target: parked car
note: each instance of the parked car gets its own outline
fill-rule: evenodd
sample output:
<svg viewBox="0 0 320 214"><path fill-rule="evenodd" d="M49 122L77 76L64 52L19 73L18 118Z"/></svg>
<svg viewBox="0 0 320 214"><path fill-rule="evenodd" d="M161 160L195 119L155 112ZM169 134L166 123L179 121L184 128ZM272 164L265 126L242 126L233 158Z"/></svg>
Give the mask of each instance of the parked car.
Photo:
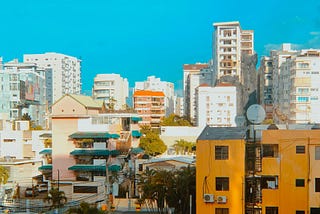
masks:
<svg viewBox="0 0 320 214"><path fill-rule="evenodd" d="M38 183L37 188L40 193L43 192L48 192L48 185L46 184L39 184Z"/></svg>
<svg viewBox="0 0 320 214"><path fill-rule="evenodd" d="M31 188L33 187L27 187L25 191L25 197L33 197L39 195L39 192L37 188L35 187Z"/></svg>

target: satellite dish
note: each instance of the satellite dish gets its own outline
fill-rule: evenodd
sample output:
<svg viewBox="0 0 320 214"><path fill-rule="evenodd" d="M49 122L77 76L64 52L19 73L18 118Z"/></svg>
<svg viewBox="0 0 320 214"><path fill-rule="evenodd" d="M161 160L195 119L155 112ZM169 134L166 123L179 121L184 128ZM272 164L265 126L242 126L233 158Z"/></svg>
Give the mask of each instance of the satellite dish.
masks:
<svg viewBox="0 0 320 214"><path fill-rule="evenodd" d="M252 104L247 110L247 118L250 122L254 124L258 124L262 122L265 118L266 114L265 111L262 106L257 104Z"/></svg>

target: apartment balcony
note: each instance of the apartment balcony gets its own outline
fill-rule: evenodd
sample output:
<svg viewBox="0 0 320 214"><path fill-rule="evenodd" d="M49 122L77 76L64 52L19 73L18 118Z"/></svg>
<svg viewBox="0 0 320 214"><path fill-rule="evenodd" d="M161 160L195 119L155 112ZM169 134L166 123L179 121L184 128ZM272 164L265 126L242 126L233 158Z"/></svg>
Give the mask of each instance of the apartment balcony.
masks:
<svg viewBox="0 0 320 214"><path fill-rule="evenodd" d="M45 172L52 171L52 164L46 164L48 165L43 165L37 169L40 171Z"/></svg>

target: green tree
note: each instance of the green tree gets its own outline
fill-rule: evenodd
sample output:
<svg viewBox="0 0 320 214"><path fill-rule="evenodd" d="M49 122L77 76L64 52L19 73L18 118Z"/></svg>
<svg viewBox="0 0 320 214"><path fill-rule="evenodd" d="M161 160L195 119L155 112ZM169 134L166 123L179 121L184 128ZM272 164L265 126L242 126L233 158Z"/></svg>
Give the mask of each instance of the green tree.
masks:
<svg viewBox="0 0 320 214"><path fill-rule="evenodd" d="M179 116L174 114L169 115L168 117L164 117L161 122L160 125L163 126L191 126L191 123L187 120L182 117Z"/></svg>
<svg viewBox="0 0 320 214"><path fill-rule="evenodd" d="M146 127L142 127L141 132L143 134L140 140L140 145L139 145L145 152L147 154L151 156L154 156L159 155L163 153L167 150L167 147L161 139L160 140L159 134L155 133L156 132L150 129L152 128Z"/></svg>
<svg viewBox="0 0 320 214"><path fill-rule="evenodd" d="M176 154L187 154L185 153L189 154L193 152L193 149L192 149L196 144L197 143L187 141L183 139L179 139L181 140L177 140L175 144L172 146L175 148Z"/></svg>
<svg viewBox="0 0 320 214"><path fill-rule="evenodd" d="M21 118L21 120L24 120L31 121L32 118L31 117L28 113L24 113Z"/></svg>
<svg viewBox="0 0 320 214"><path fill-rule="evenodd" d="M64 191L61 191L57 188L52 188L49 192L47 196L47 197L44 198L44 201L47 202L51 203L51 207L54 208L58 208L64 205L67 201L67 199L65 195Z"/></svg>
<svg viewBox="0 0 320 214"><path fill-rule="evenodd" d="M90 206L90 204L86 202L81 202L79 207L74 208L70 208L67 212L69 214L100 214L105 213L101 210L100 210L95 206Z"/></svg>
<svg viewBox="0 0 320 214"><path fill-rule="evenodd" d="M9 176L9 174L8 169L2 166L0 166L0 184L6 184L8 180Z"/></svg>
<svg viewBox="0 0 320 214"><path fill-rule="evenodd" d="M190 195L192 195L193 202L192 200L193 213L195 213L196 180L196 174L195 167L184 167L176 171L156 170L148 170L140 175L138 184L142 191L142 196L139 202L145 204L148 209L150 213L157 213L161 214L167 212L165 205L166 204L171 208L175 208L175 213L182 214L189 213L190 205Z"/></svg>

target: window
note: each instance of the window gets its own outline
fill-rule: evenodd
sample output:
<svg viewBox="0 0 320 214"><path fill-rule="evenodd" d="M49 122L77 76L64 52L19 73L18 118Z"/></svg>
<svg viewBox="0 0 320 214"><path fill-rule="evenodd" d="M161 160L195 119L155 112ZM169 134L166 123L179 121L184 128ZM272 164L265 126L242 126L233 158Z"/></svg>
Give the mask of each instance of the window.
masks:
<svg viewBox="0 0 320 214"><path fill-rule="evenodd" d="M305 211L301 211L300 209L300 211L298 210L297 209L296 214L305 214Z"/></svg>
<svg viewBox="0 0 320 214"><path fill-rule="evenodd" d="M266 214L278 214L278 207L266 207Z"/></svg>
<svg viewBox="0 0 320 214"><path fill-rule="evenodd" d="M278 144L263 144L263 157L278 157Z"/></svg>
<svg viewBox="0 0 320 214"><path fill-rule="evenodd" d="M304 154L305 152L305 146L296 146L296 154Z"/></svg>
<svg viewBox="0 0 320 214"><path fill-rule="evenodd" d="M216 190L219 191L228 191L229 189L229 178L227 177L216 177Z"/></svg>
<svg viewBox="0 0 320 214"><path fill-rule="evenodd" d="M261 188L264 189L278 189L278 177L276 176L262 176L261 179Z"/></svg>
<svg viewBox="0 0 320 214"><path fill-rule="evenodd" d="M315 192L320 192L320 178L315 178Z"/></svg>
<svg viewBox="0 0 320 214"><path fill-rule="evenodd" d="M320 146L315 146L315 160L320 160Z"/></svg>
<svg viewBox="0 0 320 214"><path fill-rule="evenodd" d="M229 209L227 208L215 208L215 213L218 214L229 214Z"/></svg>
<svg viewBox="0 0 320 214"><path fill-rule="evenodd" d="M303 179L296 179L296 187L304 187L305 185L305 180Z"/></svg>
<svg viewBox="0 0 320 214"><path fill-rule="evenodd" d="M228 146L215 146L215 160L227 160L228 158Z"/></svg>
<svg viewBox="0 0 320 214"><path fill-rule="evenodd" d="M75 193L98 193L98 191L97 186L74 186L73 191Z"/></svg>

